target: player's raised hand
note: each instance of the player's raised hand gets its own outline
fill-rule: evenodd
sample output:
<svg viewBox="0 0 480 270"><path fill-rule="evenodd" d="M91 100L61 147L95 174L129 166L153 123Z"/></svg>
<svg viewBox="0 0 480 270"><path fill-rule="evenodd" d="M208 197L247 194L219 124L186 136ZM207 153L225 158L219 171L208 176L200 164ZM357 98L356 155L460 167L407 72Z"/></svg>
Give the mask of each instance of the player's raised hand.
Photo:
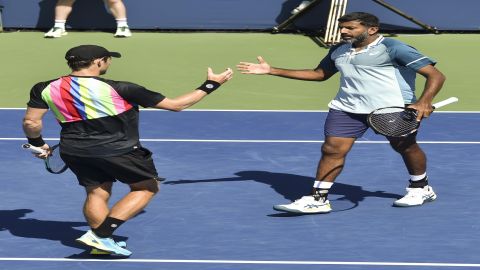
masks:
<svg viewBox="0 0 480 270"><path fill-rule="evenodd" d="M223 72L219 74L215 74L211 68L209 67L207 71L207 80L210 80L215 81L221 84L222 84L229 80L233 77L233 72L231 68L228 68Z"/></svg>
<svg viewBox="0 0 480 270"><path fill-rule="evenodd" d="M271 66L260 56L258 56L257 59L259 63L258 64L246 62L240 62L237 66L237 70L241 72L243 74L269 74L271 71Z"/></svg>

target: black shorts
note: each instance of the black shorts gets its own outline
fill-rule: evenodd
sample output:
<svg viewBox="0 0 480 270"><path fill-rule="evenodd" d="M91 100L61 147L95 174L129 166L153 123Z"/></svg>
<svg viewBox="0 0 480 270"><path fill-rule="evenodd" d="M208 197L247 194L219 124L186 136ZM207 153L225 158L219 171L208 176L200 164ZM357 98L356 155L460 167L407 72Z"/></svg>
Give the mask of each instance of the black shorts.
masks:
<svg viewBox="0 0 480 270"><path fill-rule="evenodd" d="M69 168L76 176L80 185L85 186L92 186L99 185L106 182L113 182L117 180L123 183L131 184L150 179L155 179L160 180L157 173L152 157L152 152L145 148L140 147L130 152L119 156L105 157L87 157L73 156L65 154L61 154L61 157Z"/></svg>

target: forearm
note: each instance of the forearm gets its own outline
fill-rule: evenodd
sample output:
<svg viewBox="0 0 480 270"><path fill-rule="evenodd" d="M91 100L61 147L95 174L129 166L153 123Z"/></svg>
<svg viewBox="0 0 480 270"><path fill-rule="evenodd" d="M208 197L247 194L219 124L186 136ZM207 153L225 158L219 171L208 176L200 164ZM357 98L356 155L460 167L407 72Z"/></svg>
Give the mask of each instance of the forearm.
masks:
<svg viewBox="0 0 480 270"><path fill-rule="evenodd" d="M269 74L270 75L272 75L287 78L300 80L315 81L322 81L326 79L325 75L324 73L317 70L307 70L309 69L301 70L296 70L286 69L271 67Z"/></svg>
<svg viewBox="0 0 480 270"><path fill-rule="evenodd" d="M180 111L188 108L192 106L207 96L207 92L197 89L192 92L179 96L174 99L177 104L178 108L176 111Z"/></svg>
<svg viewBox="0 0 480 270"><path fill-rule="evenodd" d="M233 73L231 69L227 68L223 73L217 74L213 73L212 69L209 67L207 70L207 80L193 91L175 98L173 99L165 98L153 107L157 108L169 110L174 111L181 111L192 106L217 89L223 84L232 78Z"/></svg>
<svg viewBox="0 0 480 270"><path fill-rule="evenodd" d="M23 129L24 133L28 139L29 143L35 146L39 146L40 147L46 145L41 136L42 126L42 119L45 114L49 109L43 109L37 108L27 107L26 113L23 119Z"/></svg>
<svg viewBox="0 0 480 270"><path fill-rule="evenodd" d="M40 137L42 129L42 120L36 120L24 119L23 122L23 131L27 138L36 138Z"/></svg>
<svg viewBox="0 0 480 270"><path fill-rule="evenodd" d="M202 90L196 89L196 90L172 99L166 98L160 102L155 106L155 108L162 109L164 109L172 111L181 111L192 106L204 98L207 94L206 92Z"/></svg>
<svg viewBox="0 0 480 270"><path fill-rule="evenodd" d="M23 122L23 129L26 136L28 140L28 143L34 146L39 147L46 147L46 144L41 135L42 127L42 121L40 120L33 120L25 118Z"/></svg>

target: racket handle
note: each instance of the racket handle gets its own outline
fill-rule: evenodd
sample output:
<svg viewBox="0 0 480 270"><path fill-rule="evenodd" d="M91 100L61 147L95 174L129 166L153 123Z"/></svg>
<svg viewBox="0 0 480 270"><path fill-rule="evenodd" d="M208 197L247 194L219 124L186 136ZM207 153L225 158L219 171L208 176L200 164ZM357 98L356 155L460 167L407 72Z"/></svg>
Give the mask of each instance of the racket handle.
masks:
<svg viewBox="0 0 480 270"><path fill-rule="evenodd" d="M46 150L43 149L39 147L36 147L30 144L23 144L22 147L23 149L31 151L32 153L39 154L46 154Z"/></svg>
<svg viewBox="0 0 480 270"><path fill-rule="evenodd" d="M458 101L458 98L456 97L451 97L447 99L439 102L435 103L432 105L434 109L436 109L444 106Z"/></svg>

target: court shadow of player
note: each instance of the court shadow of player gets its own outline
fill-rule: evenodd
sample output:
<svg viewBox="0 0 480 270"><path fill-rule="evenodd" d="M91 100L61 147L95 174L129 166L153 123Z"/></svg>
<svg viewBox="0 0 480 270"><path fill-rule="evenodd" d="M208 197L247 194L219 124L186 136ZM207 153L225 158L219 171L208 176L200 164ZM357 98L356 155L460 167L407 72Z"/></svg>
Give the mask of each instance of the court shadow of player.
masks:
<svg viewBox="0 0 480 270"><path fill-rule="evenodd" d="M311 192L313 182L314 178L294 174L267 172L269 171L240 171L235 173L236 177L199 180L186 180L168 181L163 183L172 185L183 184L218 182L241 181L256 181L268 185L276 192L284 197L288 201L293 201ZM356 207L367 197L373 197L397 199L401 197L399 194L387 193L383 191L371 191L365 190L360 186L353 185L336 182L330 191L330 198L336 197L330 200L335 212L350 210ZM293 214L283 213L281 214L274 214L268 216L291 216Z"/></svg>
<svg viewBox="0 0 480 270"><path fill-rule="evenodd" d="M0 210L0 231L4 231L8 230L12 235L24 238L30 238L51 240L60 242L64 246L72 247L80 249L84 249L84 252L71 256L90 257L89 254L90 249L86 250L86 247L76 242L75 239L85 233L84 229L78 229L75 227L83 227L88 226L86 222L55 221L47 220L42 220L25 217L29 214L35 212L30 209L16 209L14 210ZM118 241L126 241L127 237L114 237ZM5 245L8 243L2 243Z"/></svg>

